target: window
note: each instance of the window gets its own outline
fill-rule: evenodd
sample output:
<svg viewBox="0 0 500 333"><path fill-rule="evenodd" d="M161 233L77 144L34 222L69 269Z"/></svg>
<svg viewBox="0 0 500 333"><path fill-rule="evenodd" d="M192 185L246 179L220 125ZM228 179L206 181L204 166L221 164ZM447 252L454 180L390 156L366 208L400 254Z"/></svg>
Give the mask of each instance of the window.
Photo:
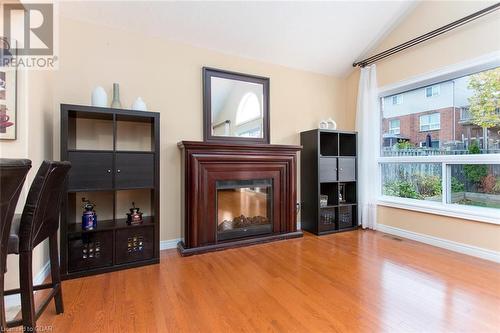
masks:
<svg viewBox="0 0 500 333"><path fill-rule="evenodd" d="M430 148L435 148L439 148L440 142L439 140L431 140L431 143ZM427 147L427 141L422 141L421 143L420 141L419 147L424 148L428 148L430 147Z"/></svg>
<svg viewBox="0 0 500 333"><path fill-rule="evenodd" d="M449 173L451 177L449 193L447 203L471 206L487 207L500 209L500 164L455 164L449 166Z"/></svg>
<svg viewBox="0 0 500 333"><path fill-rule="evenodd" d="M485 66L483 71L471 71L465 76L446 74L445 78L425 78L426 82L432 81L440 83L429 86L420 86L416 83L411 83L411 89L397 88L391 87L391 93L381 96L381 143L379 163L380 177L380 204L484 221L500 224L500 142L500 115L498 111L498 92L493 88L500 72L500 67ZM405 94L405 106L394 107L394 97ZM408 121L409 127L401 132L401 121ZM397 141L386 142L398 133ZM428 99L439 94L444 98ZM459 73L467 73L465 69L460 69ZM421 92L425 89L425 97Z"/></svg>
<svg viewBox="0 0 500 333"><path fill-rule="evenodd" d="M436 85L428 87L425 88L426 96L427 98L435 96L438 96L440 93L440 87L439 85Z"/></svg>
<svg viewBox="0 0 500 333"><path fill-rule="evenodd" d="M432 113L434 114L422 115L419 118L420 127L420 131L424 131L439 130L440 128L440 113Z"/></svg>
<svg viewBox="0 0 500 333"><path fill-rule="evenodd" d="M394 105L398 105L403 104L403 95L399 94L401 95L396 95L392 97L392 104Z"/></svg>
<svg viewBox="0 0 500 333"><path fill-rule="evenodd" d="M387 163L382 165L382 195L421 200L441 201L442 197L442 182L441 165L438 163Z"/></svg>
<svg viewBox="0 0 500 333"><path fill-rule="evenodd" d="M240 132L238 136L243 137L261 137L261 128L259 127L257 127L255 128L241 132Z"/></svg>
<svg viewBox="0 0 500 333"><path fill-rule="evenodd" d="M400 120L398 119L392 119L394 120L389 120L389 128L388 130L389 134L397 135L400 134Z"/></svg>
<svg viewBox="0 0 500 333"><path fill-rule="evenodd" d="M261 118L262 113L261 110L261 105L258 98L256 94L251 91L243 96L240 102L237 110L236 119L236 125L239 125Z"/></svg>

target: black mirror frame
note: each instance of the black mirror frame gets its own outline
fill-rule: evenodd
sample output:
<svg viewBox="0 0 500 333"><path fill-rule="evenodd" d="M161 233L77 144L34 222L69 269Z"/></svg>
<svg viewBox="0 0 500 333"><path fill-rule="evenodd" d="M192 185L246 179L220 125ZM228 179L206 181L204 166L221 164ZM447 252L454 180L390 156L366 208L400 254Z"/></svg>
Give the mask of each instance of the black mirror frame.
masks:
<svg viewBox="0 0 500 333"><path fill-rule="evenodd" d="M221 142L245 144L270 144L270 127L269 102L270 82L269 78L233 72L207 67L203 67L202 71L203 83L203 120L204 142ZM211 126L212 122L211 101L211 77L216 77L260 84L263 84L263 134L262 138L233 137L229 136L216 136L212 135L212 130Z"/></svg>

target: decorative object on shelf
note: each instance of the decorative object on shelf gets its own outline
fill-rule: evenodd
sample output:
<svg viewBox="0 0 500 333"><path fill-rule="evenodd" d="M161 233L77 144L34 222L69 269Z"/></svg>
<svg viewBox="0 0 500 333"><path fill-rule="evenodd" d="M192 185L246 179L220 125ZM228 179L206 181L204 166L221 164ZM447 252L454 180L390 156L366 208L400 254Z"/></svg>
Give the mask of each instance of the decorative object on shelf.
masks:
<svg viewBox="0 0 500 333"><path fill-rule="evenodd" d="M339 203L344 203L346 202L345 191L345 184L339 184L338 191L338 195Z"/></svg>
<svg viewBox="0 0 500 333"><path fill-rule="evenodd" d="M130 213L127 213L127 224L142 224L143 222L142 216L143 214L144 213L140 212L140 208L136 207L134 202L132 202L132 206L134 206L128 210L130 210Z"/></svg>
<svg viewBox="0 0 500 333"><path fill-rule="evenodd" d="M82 202L84 202L83 208L84 210L82 217L82 230L92 230L96 229L97 225L97 216L95 212L94 208L96 205L89 200L82 198Z"/></svg>
<svg viewBox="0 0 500 333"><path fill-rule="evenodd" d="M326 120L327 124L327 128L331 130L336 130L337 128L337 124L332 118L329 118Z"/></svg>
<svg viewBox="0 0 500 333"><path fill-rule="evenodd" d="M122 106L120 100L119 84L117 83L113 83L113 99L111 105L112 108L121 108Z"/></svg>
<svg viewBox="0 0 500 333"><path fill-rule="evenodd" d="M132 110L143 111L147 111L147 107L145 103L141 97L138 97L134 102L131 107Z"/></svg>
<svg viewBox="0 0 500 333"><path fill-rule="evenodd" d="M17 121L16 117L17 95L16 67L0 67L0 140L15 140L17 132Z"/></svg>
<svg viewBox="0 0 500 333"><path fill-rule="evenodd" d="M99 86L92 91L91 100L91 104L92 106L101 107L107 107L108 103L108 98L106 93L103 87Z"/></svg>
<svg viewBox="0 0 500 333"><path fill-rule="evenodd" d="M322 119L319 123L319 128L322 129L328 129L328 125L327 121L323 120Z"/></svg>
<svg viewBox="0 0 500 333"><path fill-rule="evenodd" d="M320 207L326 207L328 204L328 195L320 195Z"/></svg>

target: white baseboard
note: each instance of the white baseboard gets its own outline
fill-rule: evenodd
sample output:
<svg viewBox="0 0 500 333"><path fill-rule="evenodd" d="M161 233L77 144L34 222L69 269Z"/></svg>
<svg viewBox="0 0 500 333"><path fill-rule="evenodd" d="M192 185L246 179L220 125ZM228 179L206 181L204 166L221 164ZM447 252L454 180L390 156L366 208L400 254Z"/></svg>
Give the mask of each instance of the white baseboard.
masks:
<svg viewBox="0 0 500 333"><path fill-rule="evenodd" d="M394 227L381 224L377 224L377 231L413 240L438 247L464 254L500 263L500 252L495 251L461 243L456 242L449 240L427 235L414 232Z"/></svg>
<svg viewBox="0 0 500 333"><path fill-rule="evenodd" d="M160 250L162 250L173 249L177 247L177 243L182 240L179 238L175 239L167 240L160 241Z"/></svg>
<svg viewBox="0 0 500 333"><path fill-rule="evenodd" d="M50 273L50 260L48 260L43 266L41 270L37 273L33 280L33 284L36 285L42 284L49 275ZM19 308L20 310L20 295L8 295L10 296L5 296L4 299L6 311L8 311L11 309Z"/></svg>

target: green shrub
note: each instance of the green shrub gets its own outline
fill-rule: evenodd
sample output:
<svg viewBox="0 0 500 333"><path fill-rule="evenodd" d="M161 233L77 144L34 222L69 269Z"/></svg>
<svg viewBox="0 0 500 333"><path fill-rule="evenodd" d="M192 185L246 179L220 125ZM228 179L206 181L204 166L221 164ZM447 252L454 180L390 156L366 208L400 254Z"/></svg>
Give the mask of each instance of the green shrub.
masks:
<svg viewBox="0 0 500 333"><path fill-rule="evenodd" d="M488 175L488 169L487 165L475 164L468 164L464 166L464 173L468 180L472 182L477 184L481 182L483 178ZM480 154L481 152L476 140L469 145L469 154Z"/></svg>
<svg viewBox="0 0 500 333"><path fill-rule="evenodd" d="M422 199L422 196L418 192L414 184L408 181L404 180L397 180L383 185L383 194L385 195L401 197L405 198Z"/></svg>
<svg viewBox="0 0 500 333"><path fill-rule="evenodd" d="M465 189L465 185L461 182L455 177L451 177L451 189L452 193L461 192L463 192Z"/></svg>
<svg viewBox="0 0 500 333"><path fill-rule="evenodd" d="M425 176L415 175L416 183L418 190L419 194L424 197L430 197L442 194L442 183L440 177L436 176Z"/></svg>
<svg viewBox="0 0 500 333"><path fill-rule="evenodd" d="M410 149L414 148L414 146L411 142L402 140L399 140L398 143L397 143L393 146L397 149L403 150L404 149Z"/></svg>

